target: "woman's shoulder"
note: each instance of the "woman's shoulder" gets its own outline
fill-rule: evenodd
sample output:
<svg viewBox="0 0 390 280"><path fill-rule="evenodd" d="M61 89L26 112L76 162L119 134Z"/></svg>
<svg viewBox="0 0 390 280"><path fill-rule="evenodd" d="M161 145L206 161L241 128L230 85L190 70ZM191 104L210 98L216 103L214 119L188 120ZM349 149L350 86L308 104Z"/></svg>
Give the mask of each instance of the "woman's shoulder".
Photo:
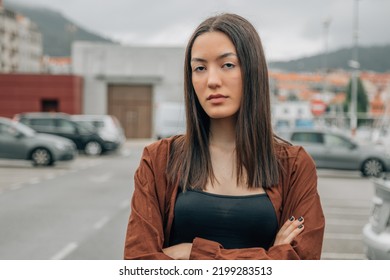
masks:
<svg viewBox="0 0 390 280"><path fill-rule="evenodd" d="M156 157L156 156L160 157L166 155L168 155L174 143L182 141L184 137L184 135L176 135L168 138L164 138L149 144L145 146L145 150L150 156L151 157Z"/></svg>
<svg viewBox="0 0 390 280"><path fill-rule="evenodd" d="M302 146L296 145L283 141L276 141L275 146L275 152L277 157L279 161L280 162L284 165L296 164L309 167L310 166L315 166L314 162L312 158Z"/></svg>

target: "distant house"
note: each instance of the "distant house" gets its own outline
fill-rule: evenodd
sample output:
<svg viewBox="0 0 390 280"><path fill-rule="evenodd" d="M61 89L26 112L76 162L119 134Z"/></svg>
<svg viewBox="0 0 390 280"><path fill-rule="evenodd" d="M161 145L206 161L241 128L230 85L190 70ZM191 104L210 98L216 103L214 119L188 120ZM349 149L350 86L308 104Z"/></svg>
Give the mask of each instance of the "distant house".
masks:
<svg viewBox="0 0 390 280"><path fill-rule="evenodd" d="M42 36L36 24L27 18L3 7L1 0L0 2L0 73L37 73L41 72L42 44Z"/></svg>
<svg viewBox="0 0 390 280"><path fill-rule="evenodd" d="M303 127L313 126L314 122L313 121L314 117L311 111L311 106L310 102L304 101L291 101L287 102L281 102L272 104L272 120L274 128L278 130L286 128Z"/></svg>

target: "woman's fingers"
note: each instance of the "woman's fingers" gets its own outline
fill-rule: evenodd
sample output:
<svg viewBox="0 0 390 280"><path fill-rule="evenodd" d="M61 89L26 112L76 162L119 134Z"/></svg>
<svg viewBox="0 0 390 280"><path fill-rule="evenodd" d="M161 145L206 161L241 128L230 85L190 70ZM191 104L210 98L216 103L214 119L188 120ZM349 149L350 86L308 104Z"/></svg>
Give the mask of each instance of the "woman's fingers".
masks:
<svg viewBox="0 0 390 280"><path fill-rule="evenodd" d="M305 225L301 224L299 225L291 232L286 236L284 242L285 240L285 244L290 244L295 238L297 236L303 231L304 227L304 226Z"/></svg>
<svg viewBox="0 0 390 280"><path fill-rule="evenodd" d="M280 230L280 231L284 231L285 230L296 220L294 216L291 216L283 225Z"/></svg>
<svg viewBox="0 0 390 280"><path fill-rule="evenodd" d="M283 225L277 234L274 245L283 244L290 244L294 239L297 236L301 233L304 228L304 218L302 217L297 218L299 219L295 219L292 215Z"/></svg>

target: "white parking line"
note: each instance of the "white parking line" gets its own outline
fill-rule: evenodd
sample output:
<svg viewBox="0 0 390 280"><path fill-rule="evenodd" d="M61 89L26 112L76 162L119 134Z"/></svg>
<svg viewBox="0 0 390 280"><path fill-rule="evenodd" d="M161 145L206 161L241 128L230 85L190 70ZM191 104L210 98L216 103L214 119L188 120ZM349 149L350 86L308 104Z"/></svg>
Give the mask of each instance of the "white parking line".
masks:
<svg viewBox="0 0 390 280"><path fill-rule="evenodd" d="M362 234L358 234L342 233L326 233L325 231L324 239L331 239L348 240L362 240L363 237Z"/></svg>
<svg viewBox="0 0 390 280"><path fill-rule="evenodd" d="M89 180L96 183L103 183L108 181L113 175L112 173L105 173L107 174L98 175L92 176L94 177L89 177Z"/></svg>
<svg viewBox="0 0 390 280"><path fill-rule="evenodd" d="M50 259L55 260L59 260L63 259L76 249L78 246L78 244L74 242L68 244L67 245Z"/></svg>
<svg viewBox="0 0 390 280"><path fill-rule="evenodd" d="M326 218L326 225L330 225L345 226L363 226L368 222L368 218L367 220L362 220L344 219L340 219Z"/></svg>
<svg viewBox="0 0 390 280"><path fill-rule="evenodd" d="M125 150L121 152L121 156L126 157L127 157L131 155L131 150L125 149L127 150Z"/></svg>
<svg viewBox="0 0 390 280"><path fill-rule="evenodd" d="M94 224L94 228L97 230L100 229L110 220L108 216L104 216L104 217L99 220L99 221Z"/></svg>
<svg viewBox="0 0 390 280"><path fill-rule="evenodd" d="M324 211L326 215L327 214L334 214L349 215L364 216L368 216L371 214L371 210L369 209L357 209L345 208L329 207Z"/></svg>
<svg viewBox="0 0 390 280"><path fill-rule="evenodd" d="M50 174L47 174L43 177L47 180L54 179L56 177L54 173L48 173Z"/></svg>
<svg viewBox="0 0 390 280"><path fill-rule="evenodd" d="M22 187L21 184L14 184L13 186L12 184L10 188L9 186L9 190L13 190L12 191L20 189Z"/></svg>
<svg viewBox="0 0 390 280"><path fill-rule="evenodd" d="M28 181L29 184L36 184L41 182L40 178L36 177L33 178Z"/></svg>
<svg viewBox="0 0 390 280"><path fill-rule="evenodd" d="M325 259L342 260L360 260L367 259L367 258L364 254L352 253L339 253L327 252L323 252L321 255L321 259Z"/></svg>

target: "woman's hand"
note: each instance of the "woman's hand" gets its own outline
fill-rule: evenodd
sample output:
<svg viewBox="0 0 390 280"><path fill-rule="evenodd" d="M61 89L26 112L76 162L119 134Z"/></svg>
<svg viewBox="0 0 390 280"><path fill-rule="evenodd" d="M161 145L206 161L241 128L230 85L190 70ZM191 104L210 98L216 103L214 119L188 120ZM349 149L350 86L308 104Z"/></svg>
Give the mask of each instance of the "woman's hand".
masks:
<svg viewBox="0 0 390 280"><path fill-rule="evenodd" d="M283 226L280 229L276 236L276 238L274 244L275 245L290 244L294 239L297 236L303 231L304 227L303 223L305 218L301 217L299 219L295 219L293 215L289 220L287 220Z"/></svg>
<svg viewBox="0 0 390 280"><path fill-rule="evenodd" d="M162 249L164 253L165 254L172 258L176 260L189 260L190 255L192 247L192 243L182 243L180 244L179 244Z"/></svg>

